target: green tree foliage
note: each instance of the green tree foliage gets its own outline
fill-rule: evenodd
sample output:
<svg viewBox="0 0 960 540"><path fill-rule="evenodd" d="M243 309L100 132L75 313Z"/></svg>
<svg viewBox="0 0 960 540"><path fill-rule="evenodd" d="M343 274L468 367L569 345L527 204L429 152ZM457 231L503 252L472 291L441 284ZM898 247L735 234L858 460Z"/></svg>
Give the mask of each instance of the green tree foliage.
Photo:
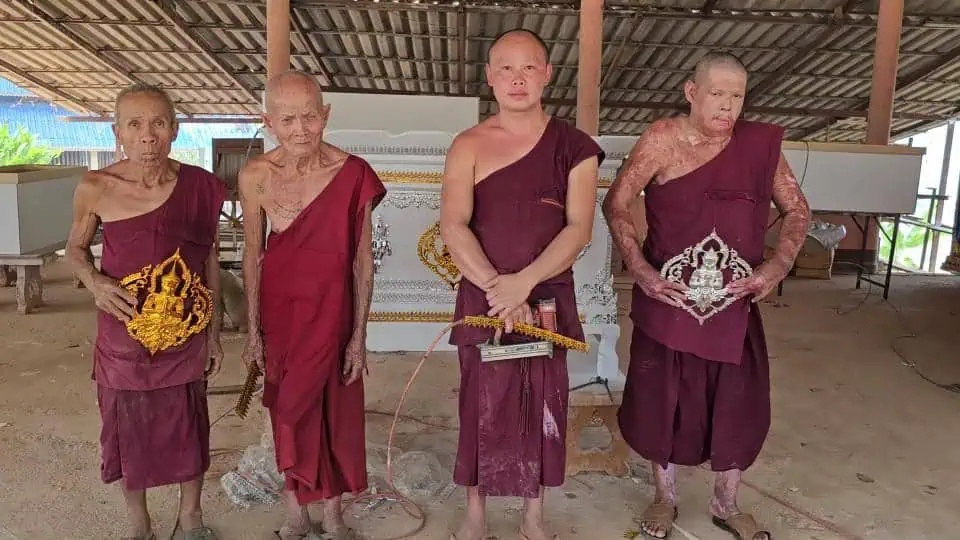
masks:
<svg viewBox="0 0 960 540"><path fill-rule="evenodd" d="M32 164L47 165L55 158L59 156L61 152L38 144L34 136L22 126L18 126L15 132L11 132L10 127L6 124L0 124L0 166Z"/></svg>

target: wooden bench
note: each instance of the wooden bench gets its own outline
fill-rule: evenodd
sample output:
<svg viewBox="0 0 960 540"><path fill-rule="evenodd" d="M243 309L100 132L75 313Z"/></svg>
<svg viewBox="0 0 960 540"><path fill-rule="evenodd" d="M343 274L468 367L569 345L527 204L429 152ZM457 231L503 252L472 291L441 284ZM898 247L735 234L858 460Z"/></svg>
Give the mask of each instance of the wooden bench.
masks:
<svg viewBox="0 0 960 540"><path fill-rule="evenodd" d="M55 251L42 254L14 255L0 255L0 267L4 267L0 274L0 285L12 286L15 282L17 289L18 314L28 314L43 305L43 286L40 269L45 264L57 259Z"/></svg>

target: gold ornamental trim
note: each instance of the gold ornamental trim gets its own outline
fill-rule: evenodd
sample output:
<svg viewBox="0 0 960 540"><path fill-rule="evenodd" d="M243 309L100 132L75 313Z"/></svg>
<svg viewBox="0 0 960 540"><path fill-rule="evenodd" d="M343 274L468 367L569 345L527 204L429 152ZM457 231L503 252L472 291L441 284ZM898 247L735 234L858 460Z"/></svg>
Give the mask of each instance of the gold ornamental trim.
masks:
<svg viewBox="0 0 960 540"><path fill-rule="evenodd" d="M454 312L426 311L394 312L385 312L370 312L368 318L368 322L385 322L408 323L448 323L453 322ZM581 323L585 322L585 315L580 314L579 317Z"/></svg>
<svg viewBox="0 0 960 540"><path fill-rule="evenodd" d="M208 326L213 314L212 292L202 283L200 276L191 271L177 249L175 253L156 266L147 265L138 272L129 275L120 280L120 286L138 298L146 292L142 305L138 303L135 316L126 323L128 334L152 354L183 344L192 336L200 333ZM188 312L186 305L189 299L191 304Z"/></svg>
<svg viewBox="0 0 960 540"><path fill-rule="evenodd" d="M460 272L449 251L442 240L440 232L440 224L438 220L426 230L419 238L417 248L419 258L423 265L439 278L449 285L451 289L455 288L460 278Z"/></svg>
<svg viewBox="0 0 960 540"><path fill-rule="evenodd" d="M400 184L438 184L442 183L443 173L435 171L409 171L385 170L376 172L382 182ZM609 188L612 184L614 178L600 178L598 182L598 187L603 188Z"/></svg>

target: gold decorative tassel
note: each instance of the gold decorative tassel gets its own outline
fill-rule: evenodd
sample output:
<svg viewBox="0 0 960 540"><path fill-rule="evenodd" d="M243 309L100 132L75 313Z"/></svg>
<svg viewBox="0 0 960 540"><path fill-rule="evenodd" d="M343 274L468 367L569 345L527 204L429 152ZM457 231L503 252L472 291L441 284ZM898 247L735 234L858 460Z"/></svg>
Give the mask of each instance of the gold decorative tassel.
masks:
<svg viewBox="0 0 960 540"><path fill-rule="evenodd" d="M523 323L516 323L513 328L515 332L539 339L552 342L557 345L568 349L583 352L588 352L589 348L586 343L534 326ZM498 318L481 316L465 316L462 323L467 326L479 327L496 329L504 327L504 322Z"/></svg>
<svg viewBox="0 0 960 540"><path fill-rule="evenodd" d="M261 371L257 365L253 364L250 368L236 404L235 409L236 414L242 419L246 416L258 378L262 375Z"/></svg>

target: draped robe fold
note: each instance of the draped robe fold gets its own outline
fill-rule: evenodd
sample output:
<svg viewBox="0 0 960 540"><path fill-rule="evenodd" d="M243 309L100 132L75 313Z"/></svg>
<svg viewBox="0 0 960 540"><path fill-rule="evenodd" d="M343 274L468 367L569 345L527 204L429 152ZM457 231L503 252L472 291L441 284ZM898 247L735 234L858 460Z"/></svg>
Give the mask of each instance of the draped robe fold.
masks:
<svg viewBox="0 0 960 540"><path fill-rule="evenodd" d="M209 422L204 374L208 362L207 330L189 337L185 343L152 354L128 334L125 324L108 313L98 310L93 372L102 422L101 438L101 477L106 484L122 479L127 490L139 490L193 480L205 473L209 466ZM182 164L176 182L167 200L154 210L131 218L103 223L102 273L118 280L164 261L178 250L189 269L206 285L206 264L217 234L219 216L225 196L225 186L217 177L198 167Z"/></svg>
<svg viewBox="0 0 960 540"><path fill-rule="evenodd" d="M261 323L265 348L265 380L263 403L270 411L278 470L284 473L286 489L294 492L301 505L349 493L358 493L367 488L365 453L364 387L362 378L347 387L341 375L345 351L354 327L355 305L353 265L361 237L366 204L376 207L387 191L367 162L351 154L329 184L309 203L283 232L270 232L262 261L260 293Z"/></svg>
<svg viewBox="0 0 960 540"><path fill-rule="evenodd" d="M564 478L568 381L565 349L555 348L553 358L537 357L524 361L511 360L481 364L478 346L492 338L492 330L460 326L453 329L450 343L458 346L461 374L459 401L460 431L454 481L462 486L478 486L483 495L537 497L542 486L551 487L562 485ZM602 149L590 136L564 122L551 117L541 139L527 155L489 175L475 186L473 215L469 226L492 265L501 274L516 273L532 263L565 227L567 184L570 171L589 157L605 158ZM550 298L556 299L558 333L580 340L584 339L576 303L572 268L534 287L529 302ZM459 284L454 319L469 315L486 315L489 309L484 291L464 277ZM533 341L520 335L503 335L503 344Z"/></svg>
<svg viewBox="0 0 960 540"><path fill-rule="evenodd" d="M630 362L618 424L627 443L641 456L659 464L698 465L710 460L713 470L747 469L758 456L770 426L770 398L768 357L759 306L746 297L705 321L702 327L689 313L649 297L635 284L631 316L634 323ZM727 145L715 158L691 172L661 185L651 184L646 189L645 204L648 234L643 247L644 256L657 270L670 259L714 232L755 269L761 264L775 171L780 157L783 128L768 124L739 120ZM725 282L731 279L730 271L724 271Z"/></svg>

